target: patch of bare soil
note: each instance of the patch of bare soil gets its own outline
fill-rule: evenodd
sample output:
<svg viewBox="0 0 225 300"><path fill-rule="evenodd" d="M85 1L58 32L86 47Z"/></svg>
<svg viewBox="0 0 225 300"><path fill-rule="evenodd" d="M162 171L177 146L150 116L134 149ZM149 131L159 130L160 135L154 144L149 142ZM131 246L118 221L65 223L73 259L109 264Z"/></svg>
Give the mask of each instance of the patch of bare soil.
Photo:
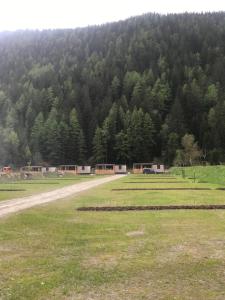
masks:
<svg viewBox="0 0 225 300"><path fill-rule="evenodd" d="M113 268L117 265L120 258L122 258L118 255L114 254L101 254L101 255L89 257L85 259L86 260L82 263L83 267L88 268L92 267L97 268L102 268L109 269Z"/></svg>
<svg viewBox="0 0 225 300"><path fill-rule="evenodd" d="M98 207L81 207L76 209L79 211L127 211L135 211L154 210L206 210L221 209L225 209L225 205L163 205L161 206L118 206Z"/></svg>
<svg viewBox="0 0 225 300"><path fill-rule="evenodd" d="M150 180L148 179L153 180L163 179L170 180L174 180L178 179L176 177L166 176L161 177L155 176L155 177L144 175L146 176L138 177L131 177L134 179L140 179L144 180L145 179Z"/></svg>
<svg viewBox="0 0 225 300"><path fill-rule="evenodd" d="M133 231L131 232L127 232L126 235L130 237L143 236L144 235L144 231Z"/></svg>
<svg viewBox="0 0 225 300"><path fill-rule="evenodd" d="M22 191L27 191L24 189L0 189L0 192L9 192Z"/></svg>
<svg viewBox="0 0 225 300"><path fill-rule="evenodd" d="M191 257L192 260L198 260L203 258L208 259L225 259L225 241L218 241L212 239L201 243L186 243L175 245L166 250L166 253L160 253L158 258L160 262L163 262L174 261L180 257L187 256Z"/></svg>
<svg viewBox="0 0 225 300"><path fill-rule="evenodd" d="M186 190L212 190L214 189L208 188L116 188L118 189L113 189L110 191L135 191L152 190L183 190L181 191Z"/></svg>
<svg viewBox="0 0 225 300"><path fill-rule="evenodd" d="M147 181L143 182L125 182L123 183L135 184L139 183L143 184L144 182L144 184L149 183L158 184L158 183L160 184L171 183L175 184L174 183L178 184L176 183L188 183L188 181L174 181L176 182L172 181L173 182L169 181Z"/></svg>

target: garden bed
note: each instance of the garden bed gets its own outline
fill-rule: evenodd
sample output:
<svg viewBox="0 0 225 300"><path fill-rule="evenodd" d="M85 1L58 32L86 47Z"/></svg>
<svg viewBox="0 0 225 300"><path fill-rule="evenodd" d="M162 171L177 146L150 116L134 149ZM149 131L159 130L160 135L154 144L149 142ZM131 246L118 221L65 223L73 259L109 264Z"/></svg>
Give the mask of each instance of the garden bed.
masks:
<svg viewBox="0 0 225 300"><path fill-rule="evenodd" d="M136 191L153 190L214 190L210 188L117 188L115 189L110 190L113 191Z"/></svg>
<svg viewBox="0 0 225 300"><path fill-rule="evenodd" d="M117 206L97 207L82 207L76 209L79 211L135 211L154 210L208 210L221 209L225 209L225 205L166 205L162 206Z"/></svg>
<svg viewBox="0 0 225 300"><path fill-rule="evenodd" d="M0 189L0 192L9 192L22 191L27 191L24 189Z"/></svg>
<svg viewBox="0 0 225 300"><path fill-rule="evenodd" d="M160 183L159 184L169 183L171 184L180 183L188 183L188 181L150 181L138 182L132 181L134 182L125 182L123 183L136 184L145 184L147 183L156 184Z"/></svg>

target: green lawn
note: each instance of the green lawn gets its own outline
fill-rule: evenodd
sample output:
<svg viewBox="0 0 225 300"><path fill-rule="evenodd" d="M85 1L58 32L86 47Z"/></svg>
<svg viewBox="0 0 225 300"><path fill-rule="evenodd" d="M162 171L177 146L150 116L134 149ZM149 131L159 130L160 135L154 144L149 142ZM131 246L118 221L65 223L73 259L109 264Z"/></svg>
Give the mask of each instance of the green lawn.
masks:
<svg viewBox="0 0 225 300"><path fill-rule="evenodd" d="M75 184L85 181L95 179L100 177L92 176L67 176L62 178L48 178L24 180L19 180L15 181L9 180L0 180L0 201L21 197L28 196L39 193L49 191L63 187L68 185Z"/></svg>
<svg viewBox="0 0 225 300"><path fill-rule="evenodd" d="M216 187L221 187L221 185L217 184L193 183L192 180L185 179L185 180L179 177L172 183L157 183L158 181L162 182L162 179L153 180L156 182L154 183L148 183L147 180L152 182L151 178L147 179L143 174L142 179L138 179L133 175L129 175L116 183L112 183L95 190L95 194L91 191L87 192L82 198L82 206L110 206L119 205L117 206L126 205L155 205L190 204L225 204L225 191L215 190ZM119 188L123 189L132 188L212 188L213 190L208 190L204 191L198 190L183 190L147 191L149 190L143 191L110 191L115 188ZM176 183L176 181L184 181L184 183ZM134 183L138 181L144 182L146 183ZM163 181L173 181L168 179ZM132 184L125 182L133 182Z"/></svg>
<svg viewBox="0 0 225 300"><path fill-rule="evenodd" d="M44 206L33 208L19 214L5 218L0 221L0 299L92 299L109 300L119 299L225 299L225 211L189 211L115 212L79 212L75 209L80 206L113 205L141 205L160 204L225 203L225 192L213 190L209 191L128 191L112 192L112 188L126 188L130 185L134 186L169 187L174 186L197 187L201 186L216 188L218 184L193 183L161 184L127 184L126 181L138 181L133 174L119 180L88 191L76 197L54 202ZM179 176L176 181L182 181Z"/></svg>
<svg viewBox="0 0 225 300"><path fill-rule="evenodd" d="M182 170L184 170L184 172L185 176L194 178L193 177L195 176L198 182L202 182L220 184L225 186L225 166L221 165L217 165L219 166L199 166L187 167L183 168L175 167L171 169L172 174L176 175L180 175L182 174Z"/></svg>

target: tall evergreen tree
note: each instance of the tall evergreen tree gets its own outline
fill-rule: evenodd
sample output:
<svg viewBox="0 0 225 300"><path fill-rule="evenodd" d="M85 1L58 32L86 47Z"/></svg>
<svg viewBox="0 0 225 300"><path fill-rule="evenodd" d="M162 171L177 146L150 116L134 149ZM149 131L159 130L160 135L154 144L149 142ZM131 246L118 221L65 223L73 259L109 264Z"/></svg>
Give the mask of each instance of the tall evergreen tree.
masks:
<svg viewBox="0 0 225 300"><path fill-rule="evenodd" d="M154 137L155 132L153 123L151 118L149 114L147 113L145 113L143 123L143 131L142 136L144 141L143 142L143 161L152 161L154 157L153 151L154 151L155 144Z"/></svg>
<svg viewBox="0 0 225 300"><path fill-rule="evenodd" d="M107 161L107 144L104 132L101 128L97 127L95 133L93 140L93 148L94 162L97 163L106 163Z"/></svg>
<svg viewBox="0 0 225 300"><path fill-rule="evenodd" d="M44 136L46 140L45 144L46 146L46 154L44 158L47 162L53 164L60 163L59 159L60 155L60 151L59 134L59 128L57 120L57 112L55 108L52 108L52 109L49 114L48 118L45 123L44 130Z"/></svg>
<svg viewBox="0 0 225 300"><path fill-rule="evenodd" d="M31 131L31 136L30 140L31 150L33 154L33 161L36 165L37 164L41 163L42 158L42 154L46 155L44 154L46 153L45 146L45 140L46 142L44 135L44 118L42 113L39 113L36 118L34 122L34 124Z"/></svg>
<svg viewBox="0 0 225 300"><path fill-rule="evenodd" d="M70 114L69 127L70 125L69 140L69 146L68 157L71 164L78 164L80 157L80 134L81 130L79 122L77 117L77 113L75 109L72 109L71 113Z"/></svg>

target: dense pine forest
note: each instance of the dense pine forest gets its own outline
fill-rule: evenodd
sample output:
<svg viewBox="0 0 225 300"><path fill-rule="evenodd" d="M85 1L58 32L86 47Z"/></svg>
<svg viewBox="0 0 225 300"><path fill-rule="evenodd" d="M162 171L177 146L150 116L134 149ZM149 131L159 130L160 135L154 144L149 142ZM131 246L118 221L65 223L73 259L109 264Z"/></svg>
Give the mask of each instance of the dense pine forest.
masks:
<svg viewBox="0 0 225 300"><path fill-rule="evenodd" d="M182 152L186 145L192 147L193 158L214 164L225 162L225 13L209 13L207 14L177 14L164 16L156 14L148 14L115 23L78 29L6 32L0 34L0 164L23 165L29 162L33 164L60 164L108 162L123 162L129 164L142 161L162 161L168 165L181 163L185 159ZM193 163L189 158L186 163Z"/></svg>

